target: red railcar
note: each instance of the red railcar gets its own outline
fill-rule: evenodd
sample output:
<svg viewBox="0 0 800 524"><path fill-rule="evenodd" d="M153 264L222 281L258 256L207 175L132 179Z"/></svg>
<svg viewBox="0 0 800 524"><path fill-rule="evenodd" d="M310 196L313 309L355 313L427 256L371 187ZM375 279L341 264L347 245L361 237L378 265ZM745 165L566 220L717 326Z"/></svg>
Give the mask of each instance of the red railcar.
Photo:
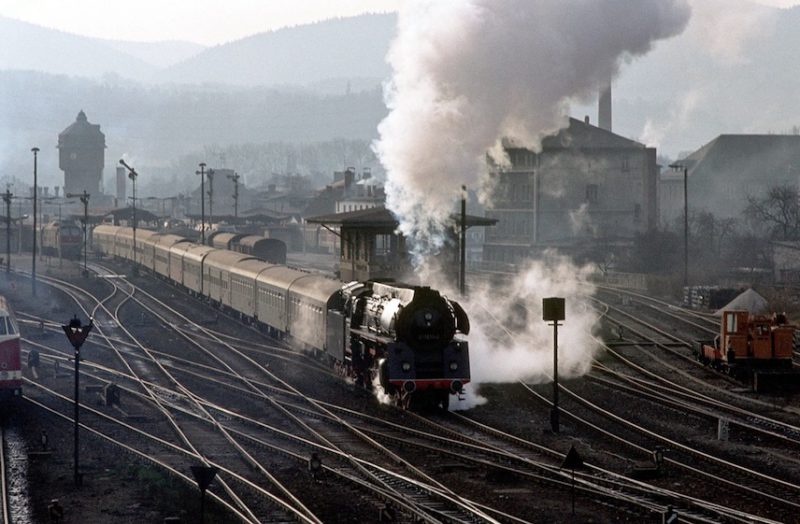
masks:
<svg viewBox="0 0 800 524"><path fill-rule="evenodd" d="M20 334L16 320L5 297L0 296L0 396L4 399L21 395L22 378L21 361Z"/></svg>

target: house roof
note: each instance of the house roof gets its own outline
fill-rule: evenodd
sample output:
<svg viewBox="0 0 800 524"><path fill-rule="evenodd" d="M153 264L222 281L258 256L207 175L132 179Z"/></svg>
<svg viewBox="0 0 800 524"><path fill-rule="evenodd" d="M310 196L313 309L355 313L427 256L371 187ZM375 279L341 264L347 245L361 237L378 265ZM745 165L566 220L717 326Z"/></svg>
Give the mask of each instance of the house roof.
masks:
<svg viewBox="0 0 800 524"><path fill-rule="evenodd" d="M107 213L106 216L110 215L113 216L115 221L124 220L132 220L133 216L133 207L125 207L127 208L114 209ZM146 210L137 207L136 214L137 222L154 222L159 220L158 216Z"/></svg>
<svg viewBox="0 0 800 524"><path fill-rule="evenodd" d="M616 149L623 148L644 149L645 145L630 139L623 137L612 132L574 118L569 118L568 126L554 135L546 137L542 140L542 147L543 151L565 149ZM524 148L524 146L510 139L504 139L503 144L507 149Z"/></svg>
<svg viewBox="0 0 800 524"><path fill-rule="evenodd" d="M105 135L100 130L100 125L90 124L82 109L78 114L75 122L59 133L59 143L65 138L74 136L79 137L95 136L104 142Z"/></svg>
<svg viewBox="0 0 800 524"><path fill-rule="evenodd" d="M399 222L391 211L382 206L378 207L342 213L325 215L307 218L306 221L310 223L317 223L332 226L342 226L366 228L396 228L399 224ZM491 226L496 224L499 220L490 218L471 215L466 215L466 221L467 227L478 226ZM451 216L455 221L460 219L456 216Z"/></svg>
<svg viewBox="0 0 800 524"><path fill-rule="evenodd" d="M677 163L688 167L688 177L719 176L753 179L767 180L766 176L776 182L780 179L795 182L800 174L800 135L746 135L721 135Z"/></svg>

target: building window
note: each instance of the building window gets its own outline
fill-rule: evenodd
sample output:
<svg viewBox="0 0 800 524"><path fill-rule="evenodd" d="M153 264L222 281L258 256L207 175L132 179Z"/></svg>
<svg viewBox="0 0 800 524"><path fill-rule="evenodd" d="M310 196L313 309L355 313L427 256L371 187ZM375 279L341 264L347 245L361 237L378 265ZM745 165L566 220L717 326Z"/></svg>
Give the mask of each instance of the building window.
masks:
<svg viewBox="0 0 800 524"><path fill-rule="evenodd" d="M627 155L623 155L622 160L622 172L626 172L630 171L629 159Z"/></svg>
<svg viewBox="0 0 800 524"><path fill-rule="evenodd" d="M641 220L641 205L637 203L634 208L634 221L636 222L640 222Z"/></svg>
<svg viewBox="0 0 800 524"><path fill-rule="evenodd" d="M598 186L595 184L588 184L586 187L586 195L585 200L589 203L597 203L598 199Z"/></svg>

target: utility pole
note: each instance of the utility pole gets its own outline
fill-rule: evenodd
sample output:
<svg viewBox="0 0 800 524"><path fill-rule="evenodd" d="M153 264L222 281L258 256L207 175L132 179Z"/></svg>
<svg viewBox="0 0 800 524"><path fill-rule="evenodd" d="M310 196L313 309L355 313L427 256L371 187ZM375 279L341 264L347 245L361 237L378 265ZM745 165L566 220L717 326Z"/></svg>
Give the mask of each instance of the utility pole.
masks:
<svg viewBox="0 0 800 524"><path fill-rule="evenodd" d="M33 239L32 248L32 292L33 296L36 296L36 265L37 231L37 194L38 190L37 171L37 166L39 147L35 147L31 149L34 155L34 174L33 197L33 222L32 241Z"/></svg>
<svg viewBox="0 0 800 524"><path fill-rule="evenodd" d="M209 228L213 230L213 182L215 173L213 169L209 168L207 174L209 185L209 189L208 193L209 199Z"/></svg>
<svg viewBox="0 0 800 524"><path fill-rule="evenodd" d="M7 191L1 195L6 205L6 272L8 276L10 273L10 257L11 235L11 200L13 196L7 185Z"/></svg>
<svg viewBox="0 0 800 524"><path fill-rule="evenodd" d="M675 163L670 165L669 167L675 170L683 169L684 207L684 283L684 287L688 287L688 239L689 235L688 216L688 167L684 164Z"/></svg>
<svg viewBox="0 0 800 524"><path fill-rule="evenodd" d="M88 277L87 257L88 245L87 237L88 221L88 204L91 195L84 189L83 194L74 194L70 193L66 195L69 198L78 197L83 205L84 209L83 230L83 239L84 247L83 245L84 265L83 276ZM135 232L134 237L135 239Z"/></svg>
<svg viewBox="0 0 800 524"><path fill-rule="evenodd" d="M465 297L465 285L466 263L466 206L467 190L466 185L462 185L461 213L460 236L460 262L459 287L461 295Z"/></svg>
<svg viewBox="0 0 800 524"><path fill-rule="evenodd" d="M195 174L200 176L201 180L201 244L205 245L205 208L204 204L205 200L205 171L206 163L202 162L199 163L200 171L196 171Z"/></svg>
<svg viewBox="0 0 800 524"><path fill-rule="evenodd" d="M75 367L74 392L74 481L76 486L82 485L82 477L79 472L79 373L80 351L81 347L85 341L93 327L93 321L90 317L88 325L82 325L81 321L75 315L67 325L61 326L74 349L74 363Z"/></svg>
<svg viewBox="0 0 800 524"><path fill-rule="evenodd" d="M239 183L240 175L234 172L234 175L227 175L227 177L233 181L234 185L233 199L234 201L234 216L237 223L238 221L238 209L239 187Z"/></svg>
<svg viewBox="0 0 800 524"><path fill-rule="evenodd" d="M125 159L120 159L119 163L125 167L129 172L128 177L132 182L133 197L132 198L133 202L132 215L133 243L133 273L136 274L138 270L137 259L137 254L136 250L137 246L136 241L137 215L136 217L136 180L139 174L123 160Z"/></svg>

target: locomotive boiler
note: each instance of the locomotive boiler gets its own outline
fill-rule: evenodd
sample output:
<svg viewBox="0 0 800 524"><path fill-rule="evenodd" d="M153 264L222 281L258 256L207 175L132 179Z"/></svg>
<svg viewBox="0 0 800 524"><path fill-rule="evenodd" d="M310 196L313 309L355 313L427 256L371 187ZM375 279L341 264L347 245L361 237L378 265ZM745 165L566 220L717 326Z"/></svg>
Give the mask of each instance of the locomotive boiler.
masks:
<svg viewBox="0 0 800 524"><path fill-rule="evenodd" d="M358 382L365 382L376 373L381 387L406 407L413 398L415 405L447 408L450 394L460 394L470 378L468 342L460 336L469 334L469 320L462 307L456 302L448 299L429 287L416 287L393 283L368 282L351 284L343 289L346 300L346 311L349 318L349 353L345 358Z"/></svg>

